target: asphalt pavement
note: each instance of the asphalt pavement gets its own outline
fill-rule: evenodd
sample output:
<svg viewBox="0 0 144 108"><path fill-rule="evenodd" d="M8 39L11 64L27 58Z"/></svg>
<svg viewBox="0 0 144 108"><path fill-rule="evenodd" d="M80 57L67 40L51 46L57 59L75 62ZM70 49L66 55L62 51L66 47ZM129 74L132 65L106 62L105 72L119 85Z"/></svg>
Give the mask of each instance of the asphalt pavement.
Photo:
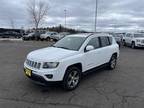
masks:
<svg viewBox="0 0 144 108"><path fill-rule="evenodd" d="M37 85L33 83L24 75L23 68L23 64L27 54L31 51L41 48L50 46L53 43L47 42L38 42L8 41L0 41L0 108L144 108L144 49L132 49L128 47L121 47L120 57L116 69L114 70L101 69L84 77L81 82L79 87L76 90L69 92L64 91L59 85L51 85L46 87L44 86Z"/></svg>

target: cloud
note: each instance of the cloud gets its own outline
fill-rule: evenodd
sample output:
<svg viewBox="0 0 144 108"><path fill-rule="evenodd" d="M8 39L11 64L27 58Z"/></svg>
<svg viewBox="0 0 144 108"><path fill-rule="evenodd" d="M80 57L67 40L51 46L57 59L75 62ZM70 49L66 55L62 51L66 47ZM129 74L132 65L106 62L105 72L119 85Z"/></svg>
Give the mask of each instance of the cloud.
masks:
<svg viewBox="0 0 144 108"><path fill-rule="evenodd" d="M104 31L103 30L131 30L144 29L144 14L143 12L144 8L143 3L144 5L144 1L136 0L97 0L99 1L98 8L98 26L97 24L98 30ZM95 13L94 15L95 9L95 0L49 0L50 8L48 12L48 16L45 18L44 23L42 26L53 26L61 24L64 25L64 11L66 8L67 12L67 26L70 27L78 29L83 29L93 31L94 29L94 19ZM25 0L10 0L12 1L6 0L0 0L1 7L0 12L0 23L1 27L10 27L9 18L10 18L14 19L16 26L16 27L20 28L22 26L26 27L30 26L29 22L28 21L29 17L26 10L26 5Z"/></svg>

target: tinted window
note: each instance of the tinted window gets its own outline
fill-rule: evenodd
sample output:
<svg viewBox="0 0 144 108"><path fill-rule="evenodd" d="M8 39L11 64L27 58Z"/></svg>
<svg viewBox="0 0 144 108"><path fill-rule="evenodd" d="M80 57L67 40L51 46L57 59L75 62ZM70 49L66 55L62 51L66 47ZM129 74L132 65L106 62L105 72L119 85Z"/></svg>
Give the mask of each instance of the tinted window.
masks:
<svg viewBox="0 0 144 108"><path fill-rule="evenodd" d="M103 47L110 45L109 38L107 37L100 37L101 41L102 48Z"/></svg>
<svg viewBox="0 0 144 108"><path fill-rule="evenodd" d="M99 38L98 37L94 37L96 38L92 38L89 42L88 45L90 45L94 46L95 49L100 47Z"/></svg>

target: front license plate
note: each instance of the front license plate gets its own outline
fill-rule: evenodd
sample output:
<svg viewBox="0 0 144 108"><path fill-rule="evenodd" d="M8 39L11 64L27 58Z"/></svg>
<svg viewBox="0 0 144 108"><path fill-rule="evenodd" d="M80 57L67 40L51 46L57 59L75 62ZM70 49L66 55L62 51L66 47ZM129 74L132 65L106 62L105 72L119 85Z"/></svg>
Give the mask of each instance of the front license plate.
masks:
<svg viewBox="0 0 144 108"><path fill-rule="evenodd" d="M25 74L29 77L33 76L32 75L32 70L31 70L27 68L23 69L25 70Z"/></svg>

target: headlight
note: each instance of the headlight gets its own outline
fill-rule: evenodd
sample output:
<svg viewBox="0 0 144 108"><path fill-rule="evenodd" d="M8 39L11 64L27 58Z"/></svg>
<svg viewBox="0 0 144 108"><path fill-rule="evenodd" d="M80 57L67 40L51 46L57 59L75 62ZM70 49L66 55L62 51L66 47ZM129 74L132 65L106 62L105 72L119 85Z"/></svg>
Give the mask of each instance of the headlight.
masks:
<svg viewBox="0 0 144 108"><path fill-rule="evenodd" d="M51 68L55 68L60 64L58 62L44 62L43 67L45 69Z"/></svg>
<svg viewBox="0 0 144 108"><path fill-rule="evenodd" d="M137 39L137 40L135 41L140 42L142 41Z"/></svg>

